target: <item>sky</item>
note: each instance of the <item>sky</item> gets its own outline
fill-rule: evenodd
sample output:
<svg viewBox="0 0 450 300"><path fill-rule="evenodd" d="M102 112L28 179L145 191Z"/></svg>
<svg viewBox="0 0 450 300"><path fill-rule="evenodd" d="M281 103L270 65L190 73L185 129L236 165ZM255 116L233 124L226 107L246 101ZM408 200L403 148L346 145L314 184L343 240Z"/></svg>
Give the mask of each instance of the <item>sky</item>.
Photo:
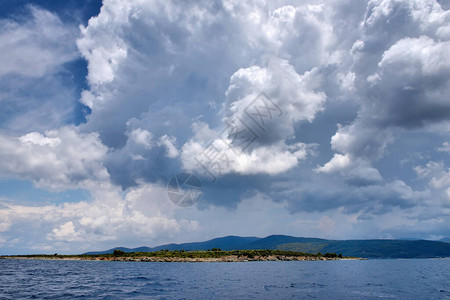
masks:
<svg viewBox="0 0 450 300"><path fill-rule="evenodd" d="M450 236L450 1L422 0L249 0L180 1L172 0L0 1L0 254L76 253L122 246L133 247L205 240L225 235L263 236L278 234L335 239L414 238L438 240ZM174 205L167 192L172 178L180 173L192 174L202 186L194 205Z"/></svg>

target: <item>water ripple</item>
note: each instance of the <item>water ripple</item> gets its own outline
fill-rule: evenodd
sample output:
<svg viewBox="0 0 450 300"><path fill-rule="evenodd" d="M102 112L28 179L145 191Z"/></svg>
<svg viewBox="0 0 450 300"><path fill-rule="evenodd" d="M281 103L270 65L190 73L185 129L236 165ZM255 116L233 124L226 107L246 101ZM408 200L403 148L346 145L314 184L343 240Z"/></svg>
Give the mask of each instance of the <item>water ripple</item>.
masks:
<svg viewBox="0 0 450 300"><path fill-rule="evenodd" d="M450 275L450 260L377 260L355 261L305 262L281 262L213 263L185 264L181 263L111 262L37 260L0 260L0 299L70 299L74 298L93 299L272 299L292 299L301 298L324 299L409 299L413 298L434 299L450 299L450 292L447 288Z"/></svg>

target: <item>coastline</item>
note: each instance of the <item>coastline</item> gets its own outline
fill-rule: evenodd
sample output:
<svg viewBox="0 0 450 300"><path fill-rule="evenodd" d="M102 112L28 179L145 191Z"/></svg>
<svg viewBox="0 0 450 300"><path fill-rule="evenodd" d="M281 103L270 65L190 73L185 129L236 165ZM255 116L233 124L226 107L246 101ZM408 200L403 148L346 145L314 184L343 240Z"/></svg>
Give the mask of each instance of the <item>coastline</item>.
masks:
<svg viewBox="0 0 450 300"><path fill-rule="evenodd" d="M11 259L34 260L73 260L96 261L107 261L130 262L239 262L262 261L320 261L343 260L363 260L363 258L338 258L302 256L284 256L280 255L266 256L256 256L252 258L246 257L239 257L235 255L229 255L231 256L215 257L205 257L203 258L199 257L195 258L185 257L158 257L154 256L132 257L93 257L71 256L0 256L0 259Z"/></svg>

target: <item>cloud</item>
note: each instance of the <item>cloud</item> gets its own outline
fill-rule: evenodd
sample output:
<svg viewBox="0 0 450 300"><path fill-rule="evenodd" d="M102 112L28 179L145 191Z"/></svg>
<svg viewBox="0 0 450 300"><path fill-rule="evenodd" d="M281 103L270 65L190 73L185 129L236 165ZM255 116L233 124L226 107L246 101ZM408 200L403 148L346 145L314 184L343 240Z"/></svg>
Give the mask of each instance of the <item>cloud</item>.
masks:
<svg viewBox="0 0 450 300"><path fill-rule="evenodd" d="M273 175L284 172L296 166L299 160L305 159L308 153L308 146L303 143L287 144L289 138L293 139L295 123L302 121L312 121L317 112L322 110L326 98L323 92L317 92L313 90L320 85L320 76L314 71L308 72L303 76L299 76L286 60L271 59L267 68L262 68L255 66L239 70L231 76L230 83L227 94L226 114L224 118L225 129L219 128L211 140L211 134L205 135L206 140L191 140L183 146L182 157L183 166L190 171L195 170L207 173L211 176L219 176L233 172L241 174L250 174L267 173ZM209 131L196 124L198 130ZM202 136L196 133L196 137Z"/></svg>
<svg viewBox="0 0 450 300"><path fill-rule="evenodd" d="M172 165L192 170L193 159L204 151L194 155L199 142L203 148L210 140L195 140L186 129L193 127L199 115L210 127L218 138L225 125L240 119L257 126L243 109L258 95L264 93L278 106L282 116L268 122L255 143L255 153L237 157L235 163L222 173L256 174L261 173L277 174L297 166L298 161L306 158L306 144L295 140L294 127L299 122L312 122L317 114L325 109L326 96L322 89L323 73L313 65L336 63L338 59L332 58L331 39L332 26L326 25L327 14L321 6L287 6L278 8L269 13L257 1L241 4L226 1L213 5L207 2L184 4L183 9L171 2L151 3L118 3L106 1L99 16L92 18L87 27L82 28L82 36L77 42L80 51L88 62L89 70L88 78L89 90L83 91L81 101L93 110L83 130L99 132L103 143L122 155L110 155L106 165L114 181L126 187L134 182L114 172L118 170L128 170L133 173L127 175L135 178L152 172L148 168L154 169L160 156L158 150L136 153L136 147L131 147L130 133L134 130L145 130L157 138L169 136L179 142L181 155L164 139L159 141L159 145L165 145L169 159L181 157L181 163ZM211 105L204 105L217 98L227 99L215 118ZM303 56L309 55L311 64L302 66L307 59L294 60L299 45L304 48ZM123 155L147 163L128 168L129 161ZM312 50L308 43L318 38L317 44L323 51ZM303 36L307 31L297 29L301 24L318 34ZM137 39L144 31L149 39ZM113 123L106 115L117 115ZM255 65L247 66L250 60L259 61ZM145 179L153 181L153 174Z"/></svg>
<svg viewBox="0 0 450 300"><path fill-rule="evenodd" d="M448 142L444 142L441 147L438 148L437 151L442 152L449 152L450 154L450 143Z"/></svg>
<svg viewBox="0 0 450 300"><path fill-rule="evenodd" d="M288 181L283 184L273 183L270 188L273 189L268 193L273 197L287 201L289 211L293 213L300 213L304 212L311 213L315 212L322 213L341 208L343 214L357 214L363 217L377 218L396 209L408 210L418 206L436 205L427 202L431 194L428 190L417 191L400 179L388 183L380 182L376 184L354 184L354 182L346 182L346 180L336 180L331 181L330 178L322 178L319 180L306 180L300 184L294 181Z"/></svg>
<svg viewBox="0 0 450 300"><path fill-rule="evenodd" d="M200 143L192 141L185 144L182 150L182 156L183 166L186 170L198 173L211 180L215 181L219 177L231 173L246 175L251 174L267 174L274 175L282 173L296 166L298 162L305 159L310 151L311 147L305 144L299 143L292 145L275 144L275 145L259 147L253 150L249 153L241 152L236 152L237 150L229 147L229 142L225 142L221 140L215 140L204 148Z"/></svg>
<svg viewBox="0 0 450 300"><path fill-rule="evenodd" d="M343 172L353 173L359 169L362 161L377 182L381 179L377 170L369 166L384 156L389 145L395 142L395 138L401 129L415 130L448 120L450 116L450 107L447 100L450 84L449 78L450 66L446 53L449 46L447 38L442 32L447 25L446 14L436 1L384 1L369 1L364 21L362 38L355 43L352 49L354 59L355 91L361 101L361 108L356 119L352 124L339 126L338 130L331 140L332 148L338 152L331 160L318 170L326 171L339 169ZM362 180L368 172L360 172ZM343 165L344 158L348 161Z"/></svg>
<svg viewBox="0 0 450 300"><path fill-rule="evenodd" d="M374 115L374 121L387 126L391 125L409 128L423 126L429 123L447 120L450 114L450 107L446 96L450 90L450 82L447 78L450 74L450 61L446 55L450 42L439 42L425 36L415 39L407 38L399 41L383 53L382 60L378 63L379 71L369 78L370 92L376 97L374 110L384 113Z"/></svg>
<svg viewBox="0 0 450 300"><path fill-rule="evenodd" d="M142 145L146 149L151 149L152 145L152 134L146 130L139 128L131 131L128 135L129 139L128 140L138 145Z"/></svg>
<svg viewBox="0 0 450 300"><path fill-rule="evenodd" d="M311 122L317 113L323 110L326 99L325 93L321 92L322 77L316 68L300 76L288 61L270 57L265 68L254 66L236 71L230 78L230 85L227 91L227 111L226 122L232 122L238 118L247 123L251 123L251 119L261 127L263 131L272 130L267 135L278 140L283 140L293 134L293 124L305 120Z"/></svg>
<svg viewBox="0 0 450 300"><path fill-rule="evenodd" d="M370 166L370 165L366 160L351 158L350 155L335 154L331 160L323 166L316 169L317 172L321 172L329 174L334 174L338 173L345 177L348 183L359 185L363 185L372 184L379 182L383 180L378 170Z"/></svg>
<svg viewBox="0 0 450 300"><path fill-rule="evenodd" d="M50 137L44 136L39 133L35 132L32 132L20 137L19 136L19 141L24 144L27 143L33 144L41 146L48 146L51 148L53 148L57 146L61 143L61 139L57 137Z"/></svg>
<svg viewBox="0 0 450 300"><path fill-rule="evenodd" d="M66 241L70 242L77 241L81 241L81 238L79 237L79 233L75 231L73 223L70 221L57 228L53 228L51 236L50 234L50 238L58 240Z"/></svg>
<svg viewBox="0 0 450 300"><path fill-rule="evenodd" d="M435 198L436 200L440 200L447 208L450 204L450 168L442 162L429 161L425 166L415 166L414 170L419 178L428 180L429 187L433 189Z"/></svg>
<svg viewBox="0 0 450 300"><path fill-rule="evenodd" d="M0 213L0 232L5 232L9 231L12 225L12 223L7 213L3 210ZM2 242L1 240L0 243Z"/></svg>
<svg viewBox="0 0 450 300"><path fill-rule="evenodd" d="M77 104L76 88L73 86L74 74L69 74L72 70L69 64L76 62L79 56L75 40L79 33L76 24L64 23L56 14L32 5L27 5L21 15L13 15L6 19L0 19L0 25L2 29L0 33L0 63L2 67L0 71L0 101L2 105L0 126L16 133L24 133L31 130L40 131L49 130L76 121L75 111Z"/></svg>
<svg viewBox="0 0 450 300"><path fill-rule="evenodd" d="M437 62L431 58L439 57L447 46L445 39L446 13L435 1L385 1L332 2L326 5L306 3L292 3L285 5L257 2L239 3L224 1L214 3L198 2L175 6L172 2L156 3L116 3L105 1L103 11L84 28L78 46L89 64L89 90L84 92L82 99L93 110L83 130L100 132L102 142L114 150L108 155L106 166L114 182L126 188L142 181L155 181L168 178L182 169L208 176L204 167L205 155L215 154L221 163L212 165L215 177L222 177L224 186L240 176L288 176L297 172L313 177L317 184L326 179L339 181L356 198L362 191L389 189L386 194L401 202L412 193L421 193L412 183L393 178L386 180L378 167L404 130L415 130L441 122L447 118L442 105L448 84L444 79L447 69L445 57ZM316 160L317 145L303 141L305 133L300 130L305 123L317 128L316 120L325 112L330 115L339 114L340 101L354 102L360 109L355 120L341 123L331 140L331 152L328 163L323 158L327 154L319 153L320 160ZM129 133L138 129L151 133L154 141L150 150L133 144ZM335 187L328 198L339 203L345 195L344 188ZM255 177L252 188L263 190L266 181ZM235 189L238 195L247 191L243 186ZM263 108L261 95L271 109ZM119 115L113 122L105 116ZM238 141L236 133L246 129ZM320 145L321 152L328 152L325 145ZM388 196L380 205L389 205ZM223 200L206 199L215 204ZM415 84L426 76L428 81ZM414 93L405 85L414 86ZM404 206L415 205L413 200ZM166 136L175 142L168 143Z"/></svg>
<svg viewBox="0 0 450 300"><path fill-rule="evenodd" d="M13 223L16 229L31 224L35 224L34 228L29 231L30 236L23 234L19 238L28 238L35 244L52 245L49 247L60 247L64 250L69 252L88 250L92 245L100 242L111 245L118 241L134 243L143 239L147 241L156 240L167 240L182 233L197 229L198 221L174 218L175 207L167 198L165 187L158 185L145 185L131 189L124 194L116 187L106 183L88 186L92 197L92 201L83 201L75 203L54 204L43 206L29 206L13 204L8 202L2 202L3 206L0 210L2 221L6 218L9 222L1 222L7 231ZM12 239L13 235L9 232L4 236L8 239ZM141 246L143 242L138 242Z"/></svg>
<svg viewBox="0 0 450 300"><path fill-rule="evenodd" d="M176 139L177 138L166 135L164 135L159 139L158 144L160 146L164 146L166 149L166 156L173 159L179 156L179 151L176 146Z"/></svg>
<svg viewBox="0 0 450 300"><path fill-rule="evenodd" d="M115 187L110 185L96 186L91 190L93 200L89 202L67 203L58 205L36 206L15 205L6 202L0 212L7 215L15 229L3 236L8 243L12 243L16 229L31 228L18 236L22 239L27 239L37 251L49 253L65 251L67 253L79 253L92 250L108 249L122 243L130 247L146 245L151 246L174 241L180 242L205 239L232 234L238 234L244 236L265 236L267 232L276 233L275 229L287 234L298 235L312 235L322 237L330 237L343 236L345 229L352 231L352 236L371 237L387 236L380 230L393 225L387 216L380 217L386 222L383 228L371 227L370 235L361 226L364 222L360 217L360 213L345 212L340 208L336 209L330 208L326 214L306 213L286 214L287 202L274 202L268 195L259 192L242 199L235 210L230 210L220 206L212 206L202 210L194 207L189 209L176 207L167 198L165 188L157 183L129 189L124 195ZM403 222L393 222L398 225ZM280 223L281 218L285 222Z"/></svg>
<svg viewBox="0 0 450 300"><path fill-rule="evenodd" d="M76 45L66 41L73 41L77 33L76 29L66 26L56 15L35 6L28 6L27 9L30 16L16 21L11 19L4 19L0 20L0 25L2 29L0 36L0 52L4 54L0 57L0 63L2 67L0 71L0 76L11 74L33 77L40 77L50 72L53 72L63 64L73 60L77 57Z"/></svg>
<svg viewBox="0 0 450 300"><path fill-rule="evenodd" d="M383 180L378 170L371 166L371 162L380 159L384 154L387 147L393 140L391 130L387 129L380 129L370 126L365 126L362 121L356 121L354 124L345 126L339 125L338 130L331 140L332 149L341 152L334 154L332 159L321 167L316 168L317 171L331 174L341 174L350 181L360 184L372 184Z"/></svg>
<svg viewBox="0 0 450 300"><path fill-rule="evenodd" d="M447 26L445 13L436 1L371 1L366 15L365 26L365 36L362 49L355 50L358 66L366 68L356 74L365 94L364 107L361 111L361 119L366 119L378 126L398 126L408 128L422 126L428 123L442 121L448 118L449 114L447 102L444 95L448 92L449 82L446 78L450 68L449 60L445 54L448 44L448 38L439 35L439 30ZM360 55L369 51L376 51L375 57ZM380 47L373 48L369 46L376 38ZM382 29L386 34L381 34Z"/></svg>
<svg viewBox="0 0 450 300"><path fill-rule="evenodd" d="M5 176L31 180L38 186L45 187L57 190L80 187L87 181L96 181L101 182L109 180L109 175L102 162L108 150L100 141L95 133L86 134L80 133L76 127L62 127L57 130L48 131L43 134L32 132L17 138L12 136L0 135L0 157L3 163L0 167L0 175Z"/></svg>
<svg viewBox="0 0 450 300"><path fill-rule="evenodd" d="M32 235L22 234L13 242L14 234L27 227L33 228L33 247L44 249L116 245L118 241L141 246L143 240L155 243L212 237L216 234L251 234L254 230L260 234L285 233L344 237L390 237L424 227L421 236L449 233L441 224L448 220L448 168L446 161L450 108L448 104L450 63L447 53L450 37L449 15L437 1L380 0L360 1L193 1L133 1L105 0L99 15L91 18L86 26L75 27L49 12L30 5L28 18L1 20L4 30L0 35L0 49L4 49L4 68L0 73L1 126L0 141L1 177L33 181L35 187L55 191L77 188L88 190L92 199L74 203L51 204L35 207L15 204L8 198L0 209L0 229L6 232L3 242L23 244ZM183 171L195 172L202 180L204 192L197 208L180 210L167 201L164 186L172 176ZM74 83L68 63L74 62L79 54L87 61L86 83ZM71 111L80 102L90 108L85 123L74 122Z"/></svg>

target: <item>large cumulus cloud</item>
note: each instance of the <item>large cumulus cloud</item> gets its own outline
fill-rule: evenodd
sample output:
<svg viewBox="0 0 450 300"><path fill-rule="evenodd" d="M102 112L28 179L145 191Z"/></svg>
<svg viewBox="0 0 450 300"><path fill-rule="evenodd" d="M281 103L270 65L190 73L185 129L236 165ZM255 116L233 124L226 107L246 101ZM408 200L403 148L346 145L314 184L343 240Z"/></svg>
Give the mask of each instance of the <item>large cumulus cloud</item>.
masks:
<svg viewBox="0 0 450 300"><path fill-rule="evenodd" d="M83 92L81 101L93 110L87 123L81 127L87 131L99 131L102 142L112 148L104 162L115 183L127 188L142 181L166 180L180 169L195 172L201 176L213 175L213 180L225 175L224 184L236 181L229 176L304 174L314 179L311 188L329 180L337 182L324 198L333 207L344 203L358 210L361 206L357 199L374 199L376 194L385 191L379 205L398 203L402 207L418 205L418 199L426 197L427 191L416 190L403 180L386 180L377 166L404 130L414 132L448 120L448 60L445 53L448 48L448 13L435 1L380 0L376 1L289 3L267 3L260 1L241 3L231 1L199 2L177 5L171 2L147 1L140 3L124 3L120 1L106 1L99 16L91 19L77 43L89 66L89 90ZM334 156L313 168L308 160L315 162L317 145L302 141L304 123L313 123L328 107L339 110L337 102L352 102L359 107L356 118L351 123L334 124L339 129L330 139ZM240 201L238 195L252 189L263 190L267 180L257 179L250 188L236 186L236 193L229 202ZM220 154L221 164L205 166L218 169L205 171L204 156L213 150ZM273 105L271 110L261 108L255 116L248 111L259 97L266 97L266 103ZM243 137L252 144L237 143L235 133L243 129L250 129ZM219 191L205 201L222 203ZM342 202L347 189L351 200ZM274 114L264 118L261 113ZM220 185L211 189L220 191ZM322 199L318 190L316 199Z"/></svg>
<svg viewBox="0 0 450 300"><path fill-rule="evenodd" d="M354 60L352 70L355 75L356 96L360 99L361 108L356 119L352 124L341 126L331 140L332 148L338 152L330 161L317 170L328 173L341 171L347 175L357 169L362 160L367 164L367 172L360 177L372 177L377 172L370 167L371 163L383 157L389 144L395 141L395 136L403 129L412 130L448 121L450 114L448 96L450 85L448 80L449 64L446 53L449 48L447 29L449 15L436 1L369 1L362 28L363 33L360 39L353 44L352 53Z"/></svg>
<svg viewBox="0 0 450 300"><path fill-rule="evenodd" d="M193 171L193 161L201 155L208 142L214 143L226 126L238 126L232 123L243 119L244 108L262 92L276 104L282 117L272 121L258 138L254 151L239 157L229 157L236 163L225 170L223 174L234 172L244 174L266 173L276 174L297 166L299 160L305 159L308 146L295 138L294 125L303 121L312 122L318 112L323 111L326 100L323 84L330 77L320 67L341 63L345 58L339 42L333 34L331 9L324 5L280 5L269 10L264 2L254 1L245 4L227 1L189 3L182 9L173 3L153 1L129 4L111 1L105 3L99 16L90 20L89 26L82 28L83 37L78 40L78 45L89 64L89 91L83 92L82 101L93 110L84 129L98 131L104 143L116 149L115 153L123 153L122 148L129 146L127 133L141 127L159 139L166 135L175 139L183 148L180 167ZM191 128L200 117L217 135L211 140L193 140L186 128ZM114 152L107 166L111 170L128 164L129 159L114 159ZM116 183L128 186L134 181L118 178ZM154 164L148 162L146 171L133 173L149 173ZM148 151L149 160L160 155Z"/></svg>

